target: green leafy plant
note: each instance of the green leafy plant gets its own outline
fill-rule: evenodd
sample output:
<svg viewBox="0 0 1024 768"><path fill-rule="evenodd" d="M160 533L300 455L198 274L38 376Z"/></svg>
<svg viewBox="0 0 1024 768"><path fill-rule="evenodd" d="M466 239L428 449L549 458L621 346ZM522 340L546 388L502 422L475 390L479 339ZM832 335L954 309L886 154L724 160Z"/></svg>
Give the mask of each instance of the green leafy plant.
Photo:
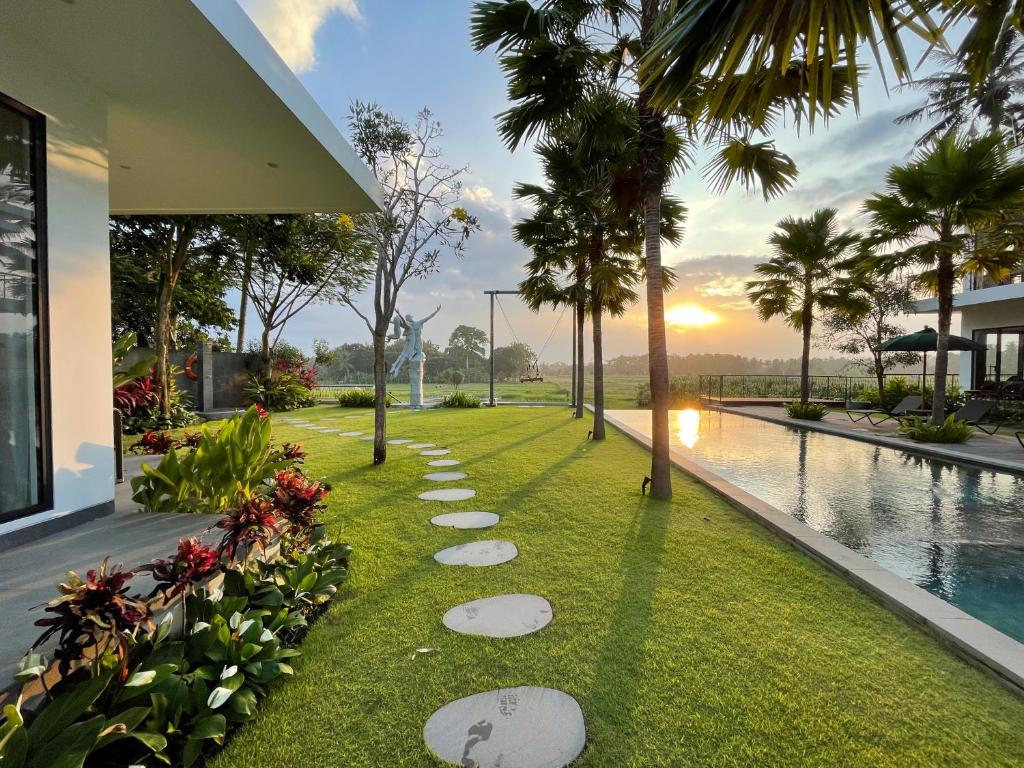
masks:
<svg viewBox="0 0 1024 768"><path fill-rule="evenodd" d="M133 499L149 511L184 511L202 513L221 513L234 504L240 495L244 498L251 496L259 486L276 472L291 465L291 461L270 446L271 422L260 415L255 405L242 414L234 415L216 434L206 426L202 427L198 445L190 452L169 451L157 467L142 465L143 475L132 479Z"/></svg>
<svg viewBox="0 0 1024 768"><path fill-rule="evenodd" d="M147 375L155 362L156 358L152 355L141 358L134 363L128 364L125 359L129 351L136 346L138 336L133 332L129 332L117 340L112 347L112 385L115 390L134 380Z"/></svg>
<svg viewBox="0 0 1024 768"><path fill-rule="evenodd" d="M277 523L276 510L272 501L266 497L253 495L248 497L239 495L240 503L236 506L228 509L215 527L225 530L218 550L232 560L241 548L247 557L257 549L264 553L277 531Z"/></svg>
<svg viewBox="0 0 1024 768"><path fill-rule="evenodd" d="M440 402L440 407L451 408L478 408L481 404L481 399L462 390L457 390L444 396Z"/></svg>
<svg viewBox="0 0 1024 768"><path fill-rule="evenodd" d="M970 439L976 430L964 422L955 418L955 414L950 414L942 423L937 425L927 420L917 417L901 421L899 433L915 441L931 443L963 443Z"/></svg>
<svg viewBox="0 0 1024 768"><path fill-rule="evenodd" d="M375 397L372 389L365 389L352 388L345 389L337 396L340 407L366 408L370 408L374 407Z"/></svg>
<svg viewBox="0 0 1024 768"><path fill-rule="evenodd" d="M803 404L796 402L791 402L786 405L786 410L789 416L794 419L821 421L828 412L827 407L817 403L810 402Z"/></svg>

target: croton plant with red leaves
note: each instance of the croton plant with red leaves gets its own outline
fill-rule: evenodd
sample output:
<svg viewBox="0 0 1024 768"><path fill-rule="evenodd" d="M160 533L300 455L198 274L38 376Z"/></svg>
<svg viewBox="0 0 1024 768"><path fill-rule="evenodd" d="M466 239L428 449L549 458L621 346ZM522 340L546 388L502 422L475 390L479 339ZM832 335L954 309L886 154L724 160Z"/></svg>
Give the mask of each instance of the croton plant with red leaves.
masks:
<svg viewBox="0 0 1024 768"><path fill-rule="evenodd" d="M176 555L171 558L155 560L147 569L151 571L153 579L158 583L155 591L162 591L168 600L180 594L193 584L209 576L219 568L220 560L217 550L206 546L195 537L179 539Z"/></svg>
<svg viewBox="0 0 1024 768"><path fill-rule="evenodd" d="M133 449L147 455L162 455L176 447L176 441L169 433L149 430L145 432Z"/></svg>
<svg viewBox="0 0 1024 768"><path fill-rule="evenodd" d="M275 507L287 523L285 533L294 538L307 538L316 522L316 514L325 509L326 505L322 503L329 493L329 488L321 482L310 481L298 470L287 470L276 473L276 484L272 496Z"/></svg>
<svg viewBox="0 0 1024 768"><path fill-rule="evenodd" d="M159 401L159 388L150 375L137 378L118 387L113 391L114 407L125 417L130 416L143 407L156 405Z"/></svg>
<svg viewBox="0 0 1024 768"><path fill-rule="evenodd" d="M245 499L237 507L226 510L226 515L214 526L225 531L219 547L219 552L233 559L239 547L243 546L250 551L255 548L265 551L277 530L277 519L273 502L267 497L254 495Z"/></svg>
<svg viewBox="0 0 1024 768"><path fill-rule="evenodd" d="M36 621L34 625L46 628L33 645L35 649L56 634L58 638L58 646L54 654L59 663L60 675L66 675L74 662L82 660L88 652L99 659L112 651L118 662L122 680L127 671L126 662L128 650L140 628L153 628L150 606L141 598L128 595L128 583L134 575L134 571L122 571L120 565L108 568L108 558L103 561L98 569L89 570L84 579L69 571L67 581L59 585L60 596L46 604L45 612L53 615Z"/></svg>
<svg viewBox="0 0 1024 768"><path fill-rule="evenodd" d="M287 460L295 464L301 464L306 455L300 444L295 444L286 442L280 447L279 452L281 459Z"/></svg>

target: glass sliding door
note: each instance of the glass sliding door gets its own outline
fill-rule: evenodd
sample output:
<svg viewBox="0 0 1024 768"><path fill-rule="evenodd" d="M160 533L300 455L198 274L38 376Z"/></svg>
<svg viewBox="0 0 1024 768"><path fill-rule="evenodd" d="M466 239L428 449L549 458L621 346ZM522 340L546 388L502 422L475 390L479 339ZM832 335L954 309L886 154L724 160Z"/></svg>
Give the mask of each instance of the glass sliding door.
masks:
<svg viewBox="0 0 1024 768"><path fill-rule="evenodd" d="M1024 379L1024 326L1011 326L1002 328L976 330L973 335L974 340L985 345L986 351L975 353L974 366L974 388L980 388Z"/></svg>
<svg viewBox="0 0 1024 768"><path fill-rule="evenodd" d="M42 174L43 122L41 116L0 94L0 522L5 521L49 507L49 466L47 443L49 433L44 405L44 327L41 308L44 287L43 210L45 199Z"/></svg>

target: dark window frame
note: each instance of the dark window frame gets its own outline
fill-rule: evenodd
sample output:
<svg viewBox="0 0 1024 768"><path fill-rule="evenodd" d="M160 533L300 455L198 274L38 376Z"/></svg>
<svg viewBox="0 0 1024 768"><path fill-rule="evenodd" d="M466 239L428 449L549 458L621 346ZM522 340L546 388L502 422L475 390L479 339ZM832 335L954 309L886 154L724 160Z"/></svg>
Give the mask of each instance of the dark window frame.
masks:
<svg viewBox="0 0 1024 768"><path fill-rule="evenodd" d="M1008 334L1019 335L1017 368L1020 370L1024 369L1024 325L1013 325L974 329L972 333L972 340L981 343L984 336L994 334L997 338L995 354L996 366L999 371L997 378L1002 378L1002 334ZM987 378L986 364L988 356L987 352L973 352L972 369L972 387L979 388Z"/></svg>
<svg viewBox="0 0 1024 768"><path fill-rule="evenodd" d="M0 92L0 105L29 119L32 140L31 157L31 172L34 183L36 263L35 288L37 343L34 350L36 399L38 415L38 502L34 505L0 514L0 524L53 509L52 425L51 420L50 355L48 269L48 225L46 159L46 146L47 140L45 115Z"/></svg>

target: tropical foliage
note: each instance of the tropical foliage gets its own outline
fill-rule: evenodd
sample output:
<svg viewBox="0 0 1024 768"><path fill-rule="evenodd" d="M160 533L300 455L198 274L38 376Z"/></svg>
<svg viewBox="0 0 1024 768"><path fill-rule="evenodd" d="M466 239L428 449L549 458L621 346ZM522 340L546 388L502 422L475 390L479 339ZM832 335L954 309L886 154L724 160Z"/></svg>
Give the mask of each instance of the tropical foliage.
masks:
<svg viewBox="0 0 1024 768"><path fill-rule="evenodd" d="M916 416L908 420L902 421L899 429L899 433L915 441L933 443L963 443L970 439L976 430L964 422L956 419L955 414L950 414L936 424L933 420L928 421Z"/></svg>
<svg viewBox="0 0 1024 768"><path fill-rule="evenodd" d="M445 395L440 402L440 406L446 408L478 408L481 404L480 398L461 390L457 390Z"/></svg>
<svg viewBox="0 0 1024 768"><path fill-rule="evenodd" d="M786 405L787 414L792 418L796 419L818 421L822 420L828 412L828 408L818 403L810 402L803 403L799 402L794 402Z"/></svg>

